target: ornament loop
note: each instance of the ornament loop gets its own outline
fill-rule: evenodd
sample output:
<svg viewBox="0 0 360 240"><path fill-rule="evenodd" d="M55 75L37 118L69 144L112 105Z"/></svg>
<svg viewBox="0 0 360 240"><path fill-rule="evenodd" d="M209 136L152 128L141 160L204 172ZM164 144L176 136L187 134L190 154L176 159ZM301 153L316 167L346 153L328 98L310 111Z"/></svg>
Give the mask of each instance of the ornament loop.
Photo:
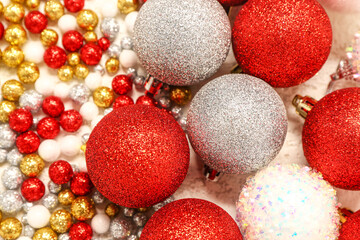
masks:
<svg viewBox="0 0 360 240"><path fill-rule="evenodd" d="M296 113L298 114L305 119L307 116L309 112L310 112L317 102L318 101L308 96L302 97L304 96L296 95L293 100L292 103L293 105L296 109Z"/></svg>

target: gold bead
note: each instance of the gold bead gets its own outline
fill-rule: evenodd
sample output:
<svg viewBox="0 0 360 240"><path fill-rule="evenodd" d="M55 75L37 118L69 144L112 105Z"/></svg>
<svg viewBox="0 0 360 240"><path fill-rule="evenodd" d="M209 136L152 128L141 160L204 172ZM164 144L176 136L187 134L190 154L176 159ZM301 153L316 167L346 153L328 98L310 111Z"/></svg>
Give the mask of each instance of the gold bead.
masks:
<svg viewBox="0 0 360 240"><path fill-rule="evenodd" d="M35 177L39 175L44 168L45 166L45 164L42 158L37 154L29 154L25 156L24 156L21 161L20 164L20 169L23 174L28 177Z"/></svg>
<svg viewBox="0 0 360 240"><path fill-rule="evenodd" d="M67 206L72 204L72 203L75 199L75 195L72 193L70 189L66 189L59 192L58 196L58 200L60 204Z"/></svg>
<svg viewBox="0 0 360 240"><path fill-rule="evenodd" d="M94 30L98 23L98 17L94 11L84 9L79 12L76 19L77 19L77 24L83 29L90 31Z"/></svg>
<svg viewBox="0 0 360 240"><path fill-rule="evenodd" d="M56 0L50 0L45 3L45 15L51 20L57 20L64 15L64 7L61 3L60 1Z"/></svg>
<svg viewBox="0 0 360 240"><path fill-rule="evenodd" d="M57 44L58 40L58 36L57 32L51 29L45 29L41 32L40 37L41 42L45 47L49 47Z"/></svg>
<svg viewBox="0 0 360 240"><path fill-rule="evenodd" d="M83 36L86 42L89 43L93 43L97 42L98 38L97 39L97 35L96 33L92 31L89 31L85 33L84 32Z"/></svg>
<svg viewBox="0 0 360 240"><path fill-rule="evenodd" d="M84 152L85 154L86 148L86 144L83 144L80 148L82 152Z"/></svg>
<svg viewBox="0 0 360 240"><path fill-rule="evenodd" d="M83 64L79 64L75 66L74 71L75 76L79 79L83 80L88 76L89 72L89 70L87 66Z"/></svg>
<svg viewBox="0 0 360 240"><path fill-rule="evenodd" d="M0 121L4 123L9 121L9 114L16 109L16 105L12 102L4 100L6 101L0 101Z"/></svg>
<svg viewBox="0 0 360 240"><path fill-rule="evenodd" d="M72 67L67 65L64 65L60 68L59 68L57 73L58 77L61 81L68 81L72 80L74 72Z"/></svg>
<svg viewBox="0 0 360 240"><path fill-rule="evenodd" d="M110 107L114 100L114 94L113 90L107 87L102 87L104 86L96 88L93 94L94 102L97 106L105 108Z"/></svg>
<svg viewBox="0 0 360 240"><path fill-rule="evenodd" d="M137 210L140 212L145 212L149 210L151 208L138 208Z"/></svg>
<svg viewBox="0 0 360 240"><path fill-rule="evenodd" d="M130 13L131 12L136 11L138 7L138 0L118 0L118 4L117 4L119 9L121 13L126 14Z"/></svg>
<svg viewBox="0 0 360 240"><path fill-rule="evenodd" d="M19 78L20 81L24 83L35 83L38 78L39 78L40 74L38 66L35 63L31 62L25 62L21 63L17 70L17 74Z"/></svg>
<svg viewBox="0 0 360 240"><path fill-rule="evenodd" d="M22 50L17 46L8 46L3 52L3 60L6 65L10 67L16 67L24 61L24 54Z"/></svg>
<svg viewBox="0 0 360 240"><path fill-rule="evenodd" d="M43 227L45 228L38 229L34 234L32 240L57 240L58 238L56 233L49 227Z"/></svg>
<svg viewBox="0 0 360 240"><path fill-rule="evenodd" d="M116 58L109 58L106 62L105 66L108 73L110 74L114 74L118 72L120 67L120 63L118 59Z"/></svg>
<svg viewBox="0 0 360 240"><path fill-rule="evenodd" d="M15 239L19 237L22 231L22 225L20 221L17 218L11 217L3 220L0 224L0 235L2 238L10 240Z"/></svg>
<svg viewBox="0 0 360 240"><path fill-rule="evenodd" d="M185 105L191 101L192 96L190 88L186 87L174 87L170 89L170 99L175 103L182 106Z"/></svg>
<svg viewBox="0 0 360 240"><path fill-rule="evenodd" d="M4 16L7 21L14 23L18 23L24 18L25 14L25 10L23 6L21 4L17 3L11 3L5 7L4 10Z"/></svg>
<svg viewBox="0 0 360 240"><path fill-rule="evenodd" d="M24 92L24 88L22 84L18 81L14 80L7 80L2 86L1 91L2 89L3 98L10 101L17 101L23 93Z"/></svg>
<svg viewBox="0 0 360 240"><path fill-rule="evenodd" d="M80 54L76 52L72 52L74 53L69 53L67 56L67 61L70 66L75 66L79 64L80 64Z"/></svg>
<svg viewBox="0 0 360 240"><path fill-rule="evenodd" d="M109 203L105 208L105 212L109 217L113 217L117 215L118 214L120 210L119 206L113 203Z"/></svg>
<svg viewBox="0 0 360 240"><path fill-rule="evenodd" d="M21 45L25 43L27 39L27 35L25 30L21 25L17 24L12 24L8 26L4 33L4 37L7 42L12 45Z"/></svg>
<svg viewBox="0 0 360 240"><path fill-rule="evenodd" d="M52 214L50 218L50 225L53 230L58 233L64 233L68 231L72 224L73 223L71 214L67 211L63 209L61 209L52 213Z"/></svg>
<svg viewBox="0 0 360 240"><path fill-rule="evenodd" d="M90 219L94 216L95 212L95 208L93 200L88 197L83 196L75 199L71 205L71 213L77 221L85 221Z"/></svg>
<svg viewBox="0 0 360 240"><path fill-rule="evenodd" d="M30 10L36 10L38 9L40 4L40 0L25 0L25 6Z"/></svg>

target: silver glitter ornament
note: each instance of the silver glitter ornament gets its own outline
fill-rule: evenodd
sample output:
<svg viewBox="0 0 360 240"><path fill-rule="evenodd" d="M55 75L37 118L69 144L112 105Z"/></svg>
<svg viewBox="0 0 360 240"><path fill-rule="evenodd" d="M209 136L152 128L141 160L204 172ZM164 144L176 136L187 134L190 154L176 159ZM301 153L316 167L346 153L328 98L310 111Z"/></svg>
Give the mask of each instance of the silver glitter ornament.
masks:
<svg viewBox="0 0 360 240"><path fill-rule="evenodd" d="M134 49L133 48L133 41L131 37L127 36L126 36L122 38L120 44L121 42L121 49L130 50Z"/></svg>
<svg viewBox="0 0 360 240"><path fill-rule="evenodd" d="M107 37L110 41L114 41L118 34L120 30L120 26L116 19L107 17L108 18L104 18L100 26L101 31L105 37Z"/></svg>
<svg viewBox="0 0 360 240"><path fill-rule="evenodd" d="M22 205L22 209L25 210L23 211L27 213L30 209L30 208L34 206L35 205L31 202L26 202Z"/></svg>
<svg viewBox="0 0 360 240"><path fill-rule="evenodd" d="M16 149L18 148L16 148L12 149L12 150L8 152L7 156L7 160L10 164L14 166L18 166L20 163L23 157L23 155Z"/></svg>
<svg viewBox="0 0 360 240"><path fill-rule="evenodd" d="M83 104L88 101L89 97L90 97L91 93L90 89L84 84L80 83L81 84L77 84L72 87L71 88L69 92L69 97L75 102L79 104Z"/></svg>
<svg viewBox="0 0 360 240"><path fill-rule="evenodd" d="M70 237L68 233L63 233L65 234L61 234L58 236L58 240L70 240Z"/></svg>
<svg viewBox="0 0 360 240"><path fill-rule="evenodd" d="M134 68L128 68L126 74L127 75L133 80L137 77L137 70Z"/></svg>
<svg viewBox="0 0 360 240"><path fill-rule="evenodd" d="M94 69L95 72L99 72L102 77L105 73L105 70L103 66L99 64L95 66Z"/></svg>
<svg viewBox="0 0 360 240"><path fill-rule="evenodd" d="M121 47L119 45L115 44L111 44L107 51L108 55L111 57L115 58L119 58L121 51Z"/></svg>
<svg viewBox="0 0 360 240"><path fill-rule="evenodd" d="M53 208L57 207L58 203L58 198L55 194L51 194L51 193L47 195L43 198L42 202L45 207L51 210L51 209L55 209Z"/></svg>
<svg viewBox="0 0 360 240"><path fill-rule="evenodd" d="M143 76L138 76L134 78L133 81L134 84L136 89L138 90L142 90L144 89L145 81L145 77Z"/></svg>
<svg viewBox="0 0 360 240"><path fill-rule="evenodd" d="M9 125L7 124L1 124L0 127L0 148L4 149L12 147L14 145L16 138L16 133L10 129Z"/></svg>
<svg viewBox="0 0 360 240"><path fill-rule="evenodd" d="M177 119L177 120L182 129L186 132L187 128L187 118L186 116L182 116Z"/></svg>
<svg viewBox="0 0 360 240"><path fill-rule="evenodd" d="M34 90L29 90L27 91L26 91L21 95L19 99L19 103L20 107L24 108L32 112L33 113L37 113L41 107L43 99L43 97L41 94Z"/></svg>
<svg viewBox="0 0 360 240"><path fill-rule="evenodd" d="M139 12L134 28L134 48L138 55L140 61L149 74L163 82L173 85L190 85L195 84L212 76L220 67L226 58L230 47L231 37L231 29L229 19L224 9L217 0L158 0L154 1L150 1L143 5Z"/></svg>
<svg viewBox="0 0 360 240"><path fill-rule="evenodd" d="M123 215L127 217L133 217L134 213L135 215L136 210L134 208L130 208L124 207L123 211Z"/></svg>
<svg viewBox="0 0 360 240"><path fill-rule="evenodd" d="M95 190L92 195L92 198L95 204L100 204L104 203L106 199L99 191Z"/></svg>
<svg viewBox="0 0 360 240"><path fill-rule="evenodd" d="M187 119L187 130L190 141L195 151L209 167L223 173L240 174L249 173L257 170L265 166L274 159L279 152L284 142L287 131L287 119L285 107L281 99L271 86L260 79L244 74L230 74L215 79L203 86L193 99L188 112Z"/></svg>
<svg viewBox="0 0 360 240"><path fill-rule="evenodd" d="M24 236L32 238L35 232L35 229L33 228L29 225L25 225L23 228L23 234Z"/></svg>
<svg viewBox="0 0 360 240"><path fill-rule="evenodd" d="M2 163L6 161L7 154L7 150L5 149L0 149L0 163Z"/></svg>
<svg viewBox="0 0 360 240"><path fill-rule="evenodd" d="M59 184L57 184L51 181L49 181L48 186L49 192L52 193L56 194L60 192L62 188L63 187Z"/></svg>
<svg viewBox="0 0 360 240"><path fill-rule="evenodd" d="M133 216L133 220L137 227L142 227L146 224L147 220L147 218L145 214L143 213L137 213Z"/></svg>
<svg viewBox="0 0 360 240"><path fill-rule="evenodd" d="M119 218L114 218L110 225L110 232L114 239L115 238L124 238L130 236L131 232L132 232L133 228L132 224L127 220Z"/></svg>
<svg viewBox="0 0 360 240"><path fill-rule="evenodd" d="M23 176L19 168L14 166L11 166L4 170L4 171L1 178L2 182L6 189L8 189L13 190L18 188L21 184L23 180Z"/></svg>
<svg viewBox="0 0 360 240"><path fill-rule="evenodd" d="M23 203L22 197L20 193L14 190L6 190L0 194L0 209L6 214L13 214L21 210Z"/></svg>

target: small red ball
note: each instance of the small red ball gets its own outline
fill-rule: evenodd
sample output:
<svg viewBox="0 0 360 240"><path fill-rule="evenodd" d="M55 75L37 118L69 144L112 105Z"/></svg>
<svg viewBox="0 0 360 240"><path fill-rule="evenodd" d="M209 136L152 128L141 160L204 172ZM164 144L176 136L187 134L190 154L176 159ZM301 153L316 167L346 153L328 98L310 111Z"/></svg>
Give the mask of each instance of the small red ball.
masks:
<svg viewBox="0 0 360 240"><path fill-rule="evenodd" d="M152 106L156 106L156 100L155 102L154 98L151 97L146 95L142 95L144 96L140 96L136 101L136 105L137 104Z"/></svg>
<svg viewBox="0 0 360 240"><path fill-rule="evenodd" d="M75 195L82 196L89 194L93 186L93 185L88 174L89 173L81 172L80 172L76 174L72 178L70 186L71 190Z"/></svg>
<svg viewBox="0 0 360 240"><path fill-rule="evenodd" d="M64 33L62 40L63 47L67 50L71 52L75 52L79 50L83 45L84 38L82 35L82 34L75 30L71 30Z"/></svg>
<svg viewBox="0 0 360 240"><path fill-rule="evenodd" d="M74 132L78 130L81 126L83 121L81 114L78 111L74 110L67 110L62 113L60 117L60 124L63 129L68 132Z"/></svg>
<svg viewBox="0 0 360 240"><path fill-rule="evenodd" d="M5 30L3 25L0 21L0 39L2 39L4 34L4 32Z"/></svg>
<svg viewBox="0 0 360 240"><path fill-rule="evenodd" d="M64 0L64 4L66 9L71 12L77 12L83 9L85 2L85 0Z"/></svg>
<svg viewBox="0 0 360 240"><path fill-rule="evenodd" d="M111 43L109 39L105 37L103 37L98 40L98 44L103 51L105 51L109 48Z"/></svg>
<svg viewBox="0 0 360 240"><path fill-rule="evenodd" d="M37 132L39 135L41 137L45 139L53 139L59 134L60 130L60 126L57 120L51 117L45 117L38 122L37 127Z"/></svg>
<svg viewBox="0 0 360 240"><path fill-rule="evenodd" d="M74 224L70 227L69 234L71 240L91 240L92 238L93 233L92 229L90 225L84 222L78 222Z"/></svg>
<svg viewBox="0 0 360 240"><path fill-rule="evenodd" d="M67 59L67 56L65 50L57 46L52 46L45 50L44 57L44 61L47 65L48 67L56 69L59 68L64 65Z"/></svg>
<svg viewBox="0 0 360 240"><path fill-rule="evenodd" d="M73 171L72 166L66 161L62 160L58 160L50 165L49 170L49 176L52 181L57 184L64 184L70 181L74 174Z"/></svg>
<svg viewBox="0 0 360 240"><path fill-rule="evenodd" d="M45 187L42 181L37 178L28 178L22 183L21 190L22 195L27 201L32 202L40 200L43 196L45 192Z"/></svg>
<svg viewBox="0 0 360 240"><path fill-rule="evenodd" d="M25 23L26 28L32 33L40 33L47 27L48 21L45 15L38 11L30 11L26 16L24 21Z"/></svg>
<svg viewBox="0 0 360 240"><path fill-rule="evenodd" d="M346 221L342 226L340 229L340 235L338 239L339 240L351 240L360 239L360 227L359 229L360 223L360 211L358 211L356 212L348 217L347 217Z"/></svg>
<svg viewBox="0 0 360 240"><path fill-rule="evenodd" d="M113 107L114 109L119 108L124 106L133 105L134 103L133 99L130 97L126 95L120 95L120 96L116 98L113 104Z"/></svg>
<svg viewBox="0 0 360 240"><path fill-rule="evenodd" d="M26 131L32 126L33 122L33 117L30 111L26 109L20 108L21 109L17 109L10 113L9 118L9 125L12 130L16 131L21 133Z"/></svg>
<svg viewBox="0 0 360 240"><path fill-rule="evenodd" d="M102 52L101 47L93 43L87 43L81 48L80 53L80 57L83 62L88 65L97 65L100 61L102 57Z"/></svg>
<svg viewBox="0 0 360 240"><path fill-rule="evenodd" d="M218 0L220 4L224 5L225 6L235 6L240 5L246 1L247 0Z"/></svg>
<svg viewBox="0 0 360 240"><path fill-rule="evenodd" d="M16 145L20 153L27 154L33 153L37 151L40 144L40 139L37 135L37 134L32 131L28 131L24 133L23 133L16 138Z"/></svg>
<svg viewBox="0 0 360 240"><path fill-rule="evenodd" d="M55 118L55 117L59 117L64 111L64 105L62 101L59 97L54 96L50 96L45 98L42 104L42 108L45 114Z"/></svg>
<svg viewBox="0 0 360 240"><path fill-rule="evenodd" d="M125 94L132 90L132 78L127 75L125 75L121 74L123 75L118 75L113 78L112 83L112 88L115 92L116 93L120 95Z"/></svg>

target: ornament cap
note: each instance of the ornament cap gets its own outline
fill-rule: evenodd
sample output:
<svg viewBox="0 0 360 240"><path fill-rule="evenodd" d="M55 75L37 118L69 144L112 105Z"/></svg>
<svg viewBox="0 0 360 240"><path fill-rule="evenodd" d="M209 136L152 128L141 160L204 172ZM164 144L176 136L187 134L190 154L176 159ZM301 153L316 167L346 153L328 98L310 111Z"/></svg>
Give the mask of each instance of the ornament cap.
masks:
<svg viewBox="0 0 360 240"><path fill-rule="evenodd" d="M218 182L218 181L221 177L223 175L222 173L217 171L206 165L204 165L204 175L206 179L207 180L211 182Z"/></svg>
<svg viewBox="0 0 360 240"><path fill-rule="evenodd" d="M296 109L296 113L298 114L305 119L307 116L309 112L310 112L317 102L314 98L307 96L304 97L300 95L296 95L293 100L292 103L293 105Z"/></svg>
<svg viewBox="0 0 360 240"><path fill-rule="evenodd" d="M150 75L148 75L145 81L145 85L146 95L154 96L157 95L157 94L161 88L163 84L161 81Z"/></svg>

